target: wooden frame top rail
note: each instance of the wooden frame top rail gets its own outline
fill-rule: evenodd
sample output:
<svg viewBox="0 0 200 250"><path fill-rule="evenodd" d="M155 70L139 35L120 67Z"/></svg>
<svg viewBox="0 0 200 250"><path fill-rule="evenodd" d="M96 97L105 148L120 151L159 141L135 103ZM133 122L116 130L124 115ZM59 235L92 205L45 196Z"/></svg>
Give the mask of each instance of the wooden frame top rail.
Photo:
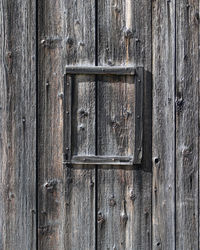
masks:
<svg viewBox="0 0 200 250"><path fill-rule="evenodd" d="M96 75L135 75L136 73L136 71L134 67L113 66L112 67L110 66L66 66L65 71L66 74L77 74Z"/></svg>

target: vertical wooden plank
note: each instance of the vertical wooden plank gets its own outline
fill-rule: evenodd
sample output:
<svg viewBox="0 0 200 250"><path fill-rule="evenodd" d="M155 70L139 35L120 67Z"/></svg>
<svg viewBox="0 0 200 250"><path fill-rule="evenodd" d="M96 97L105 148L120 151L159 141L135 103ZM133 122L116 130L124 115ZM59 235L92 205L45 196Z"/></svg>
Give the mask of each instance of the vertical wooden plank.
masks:
<svg viewBox="0 0 200 250"><path fill-rule="evenodd" d="M151 249L151 161L151 154L149 152L148 159L142 166L140 170L132 168L124 167L123 168L106 166L98 168L98 231L97 235L98 241L98 249ZM116 65L121 66L126 65L143 66L146 72L151 72L151 1L113 0L100 0L98 3L98 61L99 65ZM110 87L114 96L115 90L114 85ZM152 80L147 73L145 80ZM112 140L111 133L106 140ZM123 87L117 91L123 93ZM148 121L144 124L150 123L150 116ZM145 114L147 111L147 107L145 107ZM151 144L149 150L151 152ZM148 104L151 108L151 104Z"/></svg>
<svg viewBox="0 0 200 250"><path fill-rule="evenodd" d="M35 38L36 30L35 21L36 11L35 1L31 1L11 0L7 1L1 0L0 3L0 98L0 249L4 250L27 249L36 249L36 172L36 72L36 57Z"/></svg>
<svg viewBox="0 0 200 250"><path fill-rule="evenodd" d="M153 59L152 69L153 83L153 186L152 195L153 217L153 249L175 249L175 114L174 110L175 82L175 1L165 1L153 1L152 16L152 37Z"/></svg>
<svg viewBox="0 0 200 250"><path fill-rule="evenodd" d="M38 131L39 135L39 197L38 201L39 205L39 249L94 249L95 239L94 221L95 213L95 171L91 168L83 170L81 166L77 168L64 168L62 163L63 143L63 98L66 98L63 94L64 70L66 64L94 64L95 59L94 52L95 39L94 24L95 13L94 6L94 0L85 1L81 0L49 0L38 1L39 15L39 89L39 126ZM87 87L83 87L82 92Z"/></svg>
<svg viewBox="0 0 200 250"><path fill-rule="evenodd" d="M70 167L68 166L66 170L65 206L66 210L65 217L65 229L64 249L95 249L95 171L94 166L77 166L73 165ZM72 121L71 125L72 129L71 138L71 149L72 155L95 155L95 120L95 101L96 97L95 80L95 76L89 76L79 75L74 78L72 84L74 84L72 94ZM69 128L65 127L64 130Z"/></svg>
<svg viewBox="0 0 200 250"><path fill-rule="evenodd" d="M198 91L199 87L199 0L189 1L183 1L177 0L176 3L176 32L176 60L176 73L177 77L176 82L176 230L176 249L199 249L198 240L198 181L199 169L198 146L199 138L198 115L199 95Z"/></svg>

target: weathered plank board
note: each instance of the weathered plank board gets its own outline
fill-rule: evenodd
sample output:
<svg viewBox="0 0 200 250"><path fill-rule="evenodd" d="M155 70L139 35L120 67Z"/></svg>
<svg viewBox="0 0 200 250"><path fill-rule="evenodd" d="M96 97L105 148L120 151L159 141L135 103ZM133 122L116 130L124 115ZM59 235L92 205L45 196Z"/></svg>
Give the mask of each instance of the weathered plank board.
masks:
<svg viewBox="0 0 200 250"><path fill-rule="evenodd" d="M176 249L199 249L198 238L198 215L199 203L198 198L199 186L198 182L199 168L198 144L199 142L198 117L199 95L198 91L199 87L199 16L199 0L190 1L176 0L176 32L176 87Z"/></svg>
<svg viewBox="0 0 200 250"><path fill-rule="evenodd" d="M144 172L145 166L143 165L141 170L136 170L126 167L117 167L113 168L109 167L98 168L98 221L97 243L98 249L151 249L151 172ZM151 70L151 1L138 1L126 0L118 1L107 0L103 1L98 1L98 46L97 51L99 65L122 66L127 65L144 66L146 70ZM105 146L108 141L113 143L113 135L107 131L106 137L101 139L105 141ZM109 91L113 95L112 98L117 98L114 82ZM124 89L121 85L121 89L117 89L118 93L123 93ZM105 148L105 154L109 154L109 148ZM146 169L151 166L151 158L149 164Z"/></svg>
<svg viewBox="0 0 200 250"><path fill-rule="evenodd" d="M95 194L95 170L94 165L88 168L80 165L78 167L74 165L70 166L66 165L67 168L66 173L66 179L65 183L66 187L65 201L66 206L65 223L66 226L65 231L66 235L64 241L65 249L95 249ZM81 75L76 77L72 84L74 84L72 94L72 120L71 127L72 125L71 136L71 149L72 155L83 154L90 154L94 155L96 151L95 145L95 121L96 123L95 114L95 103L96 95L95 76L87 76ZM65 147L66 155L69 150ZM64 131L69 129L64 126ZM68 98L65 95L64 98Z"/></svg>
<svg viewBox="0 0 200 250"><path fill-rule="evenodd" d="M175 112L174 101L175 91L175 1L153 1L152 5L152 47L153 63L152 67L153 87L153 137L152 141L153 147L153 186L152 195L153 217L153 240L152 238L153 249L175 249Z"/></svg>
<svg viewBox="0 0 200 250"><path fill-rule="evenodd" d="M89 65L94 63L95 58L94 53L95 38L94 27L95 19L94 1L72 0L65 1L52 0L48 1L38 1L39 16L39 41L40 45L39 52L39 126L38 130L39 142L39 243L39 249L94 249L95 239L95 170L91 168L86 170L81 167L75 169L65 168L62 163L63 143L63 97L63 87L65 68L65 64L85 64ZM88 90L88 84L82 86L79 90L83 92Z"/></svg>
<svg viewBox="0 0 200 250"><path fill-rule="evenodd" d="M35 44L36 24L35 20L36 10L35 1L19 0L13 0L7 1L1 0L0 3L0 250L30 249L32 250L36 249L36 150L36 69Z"/></svg>

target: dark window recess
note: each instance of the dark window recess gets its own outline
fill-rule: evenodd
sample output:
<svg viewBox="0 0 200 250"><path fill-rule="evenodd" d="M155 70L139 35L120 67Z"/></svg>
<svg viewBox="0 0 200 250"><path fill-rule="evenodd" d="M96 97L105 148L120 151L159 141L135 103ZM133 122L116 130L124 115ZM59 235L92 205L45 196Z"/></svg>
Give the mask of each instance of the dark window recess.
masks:
<svg viewBox="0 0 200 250"><path fill-rule="evenodd" d="M65 74L64 95L64 164L85 164L126 165L140 164L142 159L143 113L143 68L135 69L131 67L87 67L67 66Z"/></svg>

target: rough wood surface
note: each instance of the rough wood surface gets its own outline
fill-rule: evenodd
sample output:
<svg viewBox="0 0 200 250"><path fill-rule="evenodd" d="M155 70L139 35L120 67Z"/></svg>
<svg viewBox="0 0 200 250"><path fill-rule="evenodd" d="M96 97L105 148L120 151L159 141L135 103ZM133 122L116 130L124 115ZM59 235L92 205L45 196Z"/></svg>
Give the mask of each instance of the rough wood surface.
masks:
<svg viewBox="0 0 200 250"><path fill-rule="evenodd" d="M199 0L46 0L40 1L0 0L0 191L0 250L66 250L92 249L105 250L150 250L188 250L199 249L200 242L199 211L199 85ZM132 164L132 154L135 149L131 139L141 140L142 136L136 133L135 119L143 116L136 126L143 124L144 141L139 159L143 156L141 165L127 166L127 161ZM142 76L144 101L143 114L132 107L133 92L137 91L135 82L141 80ZM75 84L70 96L67 89L68 83ZM38 51L36 51L36 33L38 37ZM39 122L36 129L36 114ZM153 79L153 97L151 91ZM38 229L36 218L38 213ZM38 211L36 204L38 198Z"/></svg>
<svg viewBox="0 0 200 250"><path fill-rule="evenodd" d="M91 77L85 76L80 75L75 77L73 89L72 106L72 111L73 115L72 120L72 155L95 155L96 150L96 146L95 142L96 138L95 132L96 120L95 116L96 104L96 95L95 76L89 76Z"/></svg>
<svg viewBox="0 0 200 250"><path fill-rule="evenodd" d="M36 249L36 152L36 72L35 43L36 26L35 20L36 10L34 1L14 0L5 1L1 0L0 3L0 249L5 250L28 249L32 250Z"/></svg>
<svg viewBox="0 0 200 250"><path fill-rule="evenodd" d="M145 166L143 165L141 170L133 170L126 167L110 168L108 165L106 169L98 167L98 216L97 220L98 224L97 241L98 249L151 249L151 172L144 172ZM106 0L104 1L98 1L98 61L99 65L107 65L114 66L125 65L144 66L146 71L151 71L151 1L141 1L123 0L121 1ZM113 134L107 131L106 136L106 140L113 143ZM114 83L110 87L109 92L116 98L116 92ZM124 87L121 86L117 91L123 93ZM150 160L146 169L151 169L151 158ZM109 153L110 148L105 148L103 153Z"/></svg>
<svg viewBox="0 0 200 250"><path fill-rule="evenodd" d="M198 211L199 207L198 194L199 157L198 156L199 130L198 123L199 125L198 117L199 95L198 91L199 87L199 9L199 0L189 1L177 0L176 3L176 54L176 134L176 249L199 249L198 236Z"/></svg>
<svg viewBox="0 0 200 250"><path fill-rule="evenodd" d="M64 168L62 156L63 150L63 97L63 89L65 66L69 64L74 65L81 64L94 65L95 58L94 53L95 38L94 29L95 18L94 1L72 0L64 1L52 0L48 1L38 1L39 17L39 91L39 126L38 130L39 146L39 197L38 201L39 205L39 249L60 249L94 249L95 241L95 174L94 169L76 169ZM81 90L84 91L85 87Z"/></svg>
<svg viewBox="0 0 200 250"><path fill-rule="evenodd" d="M135 144L135 114L136 104L135 95L136 87L133 83L133 77L128 76L127 78L120 76L107 76L103 77L99 77L97 82L98 86L98 92L97 101L98 105L97 109L98 117L98 130L98 146L97 150L99 155L107 155L126 156L130 156L134 154Z"/></svg>
<svg viewBox="0 0 200 250"><path fill-rule="evenodd" d="M153 61L152 66L153 88L153 160L153 188L152 192L153 224L153 237L152 239L153 249L174 250L175 248L175 114L174 110L175 83L175 1L153 1L152 5L152 49Z"/></svg>

